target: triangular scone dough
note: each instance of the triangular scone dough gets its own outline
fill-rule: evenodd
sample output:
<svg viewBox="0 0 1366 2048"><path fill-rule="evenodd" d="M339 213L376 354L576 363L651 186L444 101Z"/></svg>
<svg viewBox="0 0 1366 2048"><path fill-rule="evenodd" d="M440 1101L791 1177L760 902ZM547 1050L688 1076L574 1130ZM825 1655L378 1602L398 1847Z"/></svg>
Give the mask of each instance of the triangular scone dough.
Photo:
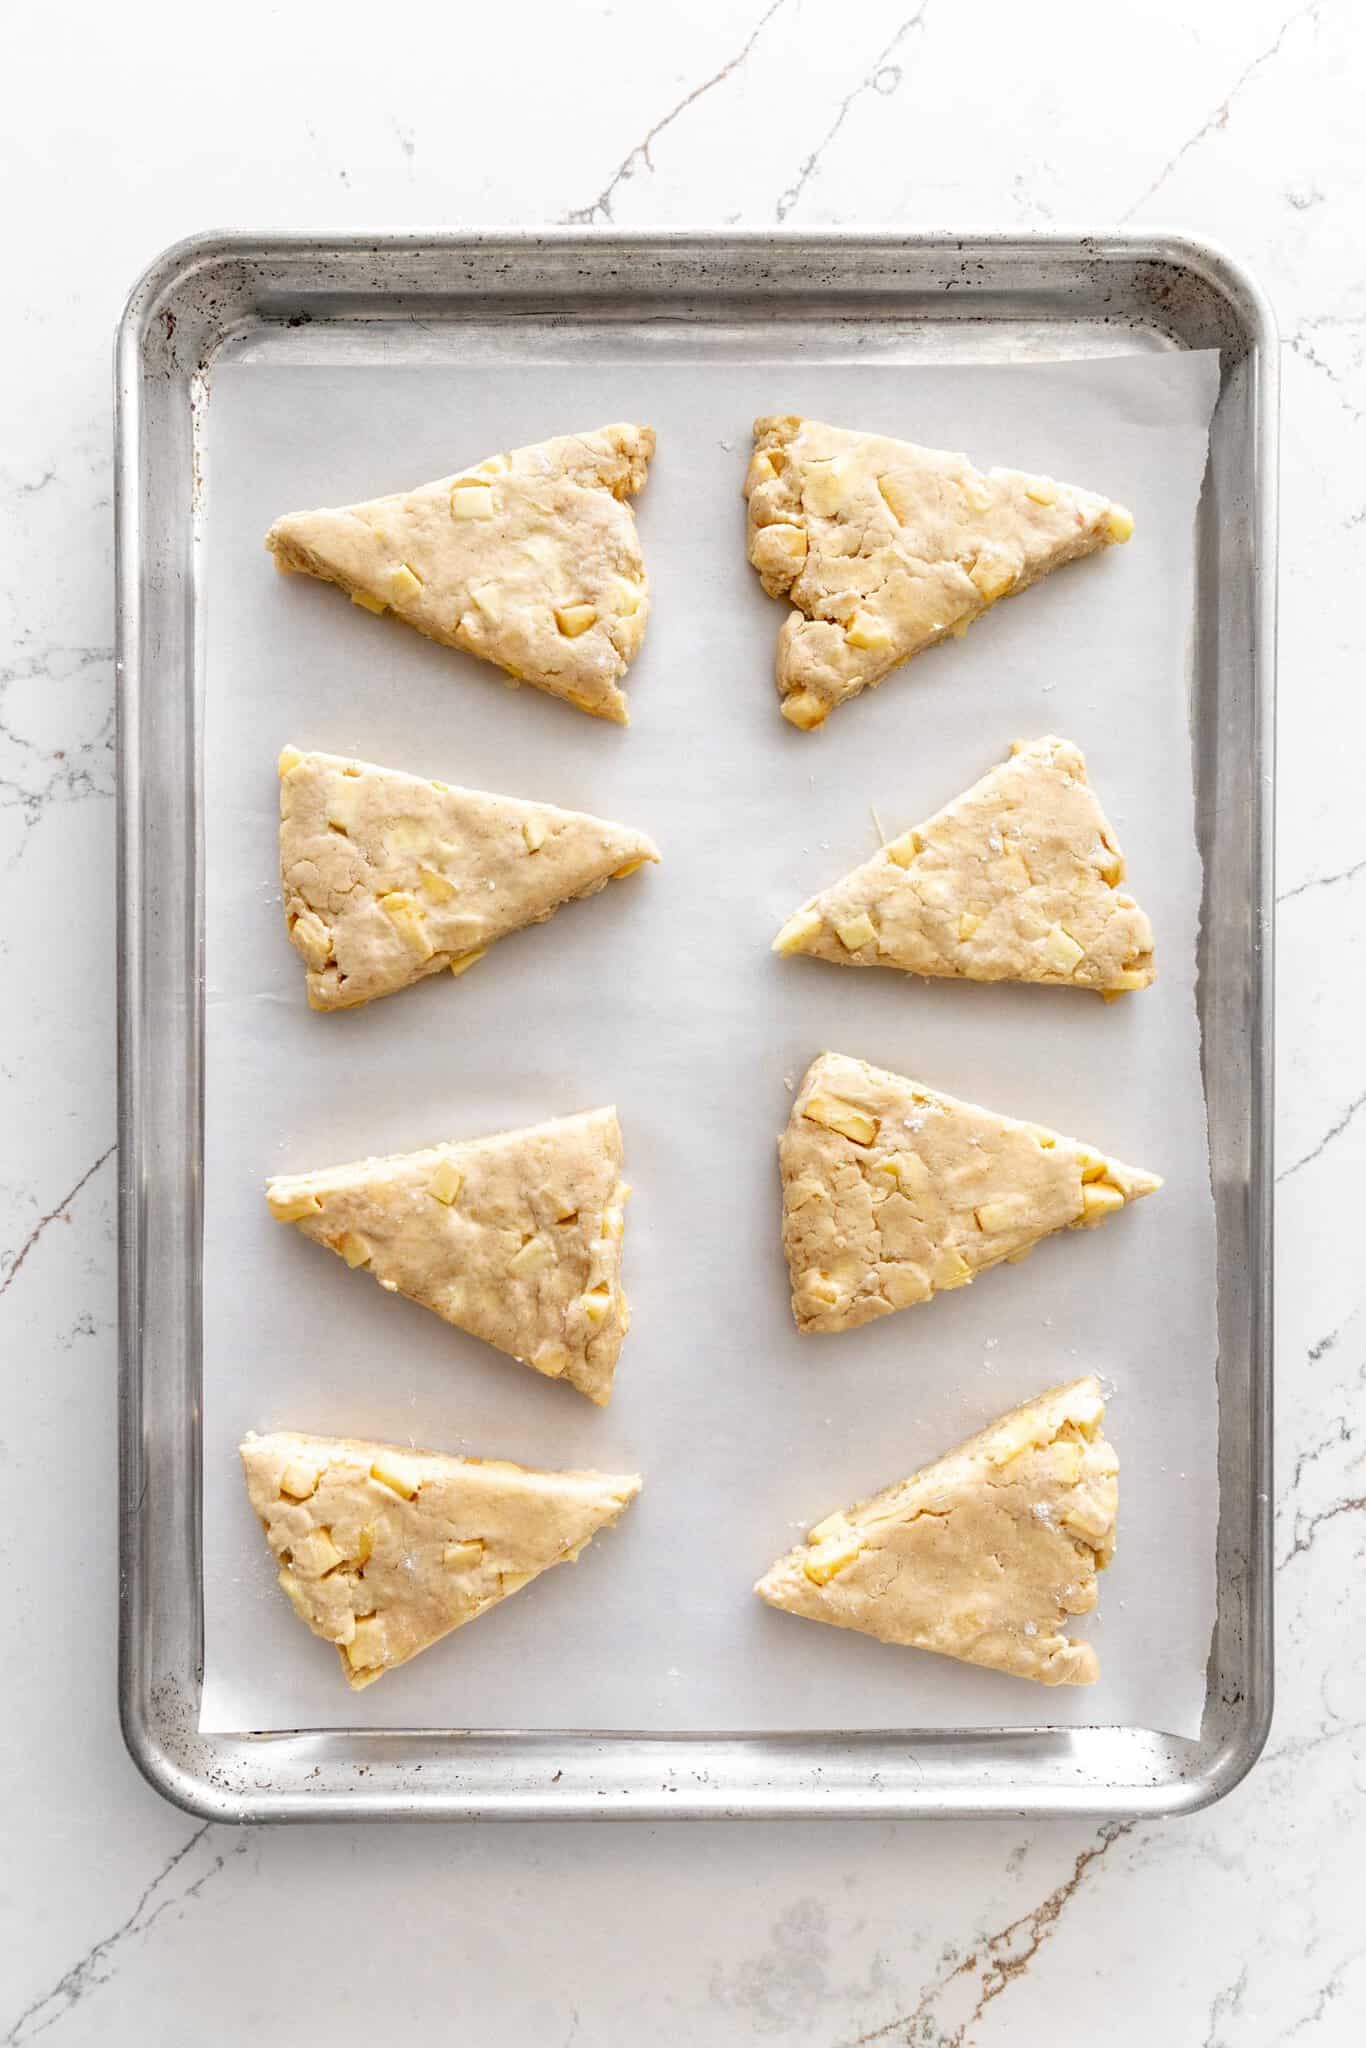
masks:
<svg viewBox="0 0 1366 2048"><path fill-rule="evenodd" d="M588 814L457 787L330 755L285 749L280 756L281 798L280 855L284 907L291 940L306 963L309 1006L326 1011L363 1004L447 968L460 975L500 937L550 917L561 905L660 857L647 836Z"/></svg>
<svg viewBox="0 0 1366 2048"><path fill-rule="evenodd" d="M507 1463L357 1441L283 1432L247 1438L240 1447L248 1494L281 1568L278 1579L300 1618L319 1636L336 1645L351 1687L363 1688L561 1562L574 1560L596 1532L613 1522L641 1489L639 1477L582 1471L538 1471Z"/></svg>
<svg viewBox="0 0 1366 2048"><path fill-rule="evenodd" d="M939 813L898 838L792 915L773 944L778 953L806 953L840 965L889 967L920 975L1050 983L1089 988L1108 996L1145 987L1153 980L1151 925L1131 897L1119 891L1125 864L1117 840L1088 782L1081 750L1059 737L1015 743L1011 757Z"/></svg>
<svg viewBox="0 0 1366 2048"><path fill-rule="evenodd" d="M624 501L641 489L654 448L653 430L630 424L616 424L493 456L468 470L403 493L341 508L294 513L277 520L265 539L281 572L305 572L337 584L372 612L388 610L436 641L468 651L595 716L628 723L627 701L617 684L642 644L648 608L648 586L633 513Z"/></svg>
<svg viewBox="0 0 1366 2048"><path fill-rule="evenodd" d="M1096 1574L1112 1561L1118 1496L1118 1459L1102 1432L1104 1406L1096 1379L1089 1377L1055 1389L1014 1410L928 1467L811 1529L809 1540L776 1563L754 1588L768 1603L786 1611L1050 1685L1094 1683L1100 1673L1094 1648L1065 1635L1067 1620L1096 1606Z"/></svg>
<svg viewBox="0 0 1366 2048"><path fill-rule="evenodd" d="M499 1135L269 1180L266 1191L271 1213L370 1273L389 1292L399 1292L548 1377L562 1377L601 1406L607 1402L629 1315L620 1280L626 1185L621 1179L622 1141L615 1109L606 1108Z"/></svg>
<svg viewBox="0 0 1366 2048"><path fill-rule="evenodd" d="M844 1331L971 1281L980 1270L1024 1256L1040 1239L1061 1228L1091 1226L1162 1185L1159 1177L1121 1163L1043 1127L1010 1119L846 1056L826 1053L808 1069L780 1143L784 1245L790 1268L794 1317L801 1332Z"/></svg>
<svg viewBox="0 0 1366 2048"><path fill-rule="evenodd" d="M982 474L963 455L787 416L759 419L745 489L749 504L749 557L770 597L787 596L796 608L780 630L775 674L785 718L803 730L820 726L833 707L879 681L900 664L947 634L959 635L987 607L1072 559L1130 537L1134 524L1127 510L1100 496L1042 477L1000 468Z"/></svg>

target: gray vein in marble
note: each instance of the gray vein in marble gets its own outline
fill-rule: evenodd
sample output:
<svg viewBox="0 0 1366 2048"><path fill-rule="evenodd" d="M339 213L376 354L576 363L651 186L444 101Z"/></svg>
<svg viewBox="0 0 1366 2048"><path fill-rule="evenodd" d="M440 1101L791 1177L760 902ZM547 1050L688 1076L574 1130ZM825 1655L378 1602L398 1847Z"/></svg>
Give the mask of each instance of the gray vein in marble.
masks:
<svg viewBox="0 0 1366 2048"><path fill-rule="evenodd" d="M1333 886L1340 883L1351 881L1366 870L1366 857L1348 868L1329 875L1310 878L1277 897L1277 904L1284 904L1309 891ZM1349 524L1366 520L1366 508L1364 508Z"/></svg>
<svg viewBox="0 0 1366 2048"><path fill-rule="evenodd" d="M1336 1329L1330 1332L1310 1346L1307 1356L1310 1363L1315 1364L1336 1346L1345 1325L1341 1325Z"/></svg>
<svg viewBox="0 0 1366 2048"><path fill-rule="evenodd" d="M1051 223L1055 217L1053 209L1040 199L1032 186L1032 179L1038 175L1038 169L1031 167L1030 174L1016 173L1012 178L1011 185L1012 199L1018 216L1028 219L1032 217ZM1042 166L1043 171L1048 171L1048 166Z"/></svg>
<svg viewBox="0 0 1366 2048"><path fill-rule="evenodd" d="M1366 1511L1366 1496L1356 1496L1337 1501L1327 1508L1308 1516L1296 1515L1294 1540L1291 1548L1276 1566L1277 1571L1283 1570L1297 1557L1307 1552L1312 1546L1321 1527L1346 1515Z"/></svg>
<svg viewBox="0 0 1366 2048"><path fill-rule="evenodd" d="M793 210L828 149L838 135L855 103L868 91L873 90L885 96L895 91L902 78L901 67L890 63L890 59L909 33L922 25L928 9L929 0L923 0L920 8L903 22L874 61L864 78L843 99L830 126L816 147L800 164L794 184L781 195L776 203L775 218L781 224Z"/></svg>
<svg viewBox="0 0 1366 2048"><path fill-rule="evenodd" d="M733 75L747 59L773 17L788 4L788 0L771 0L769 5L738 52L713 75L691 90L647 130L641 141L630 149L600 193L587 206L570 210L561 217L565 224L589 225L614 221L613 202L618 187L632 178L642 169L654 170L651 147L658 137L704 96Z"/></svg>
<svg viewBox="0 0 1366 2048"><path fill-rule="evenodd" d="M57 479L55 467L48 467L40 476L33 480L21 481L9 485L8 488L15 497L28 497L37 495Z"/></svg>
<svg viewBox="0 0 1366 2048"><path fill-rule="evenodd" d="M1106 1823L1096 1840L1077 1854L1072 1873L1033 1908L994 1933L976 1940L960 1961L955 1950L947 1953L939 1975L927 1986L911 2011L847 2044L847 2048L872 2048L875 2043L898 2041L906 2044L933 2040L936 2048L964 2048L986 2008L1026 1971L1053 1933L1089 1871L1107 1856L1116 1843L1132 1833L1138 1822ZM972 1996L975 2002L963 2018L941 2018L941 2008L947 1998L952 2003Z"/></svg>
<svg viewBox="0 0 1366 2048"><path fill-rule="evenodd" d="M1313 2007L1304 2013L1284 2034L1283 2042L1290 2040L1310 2027L1317 2028L1331 2002L1341 1995L1343 1980L1354 1964L1361 1961L1363 1957L1359 1954L1348 1958L1336 1968L1328 1979L1315 1990Z"/></svg>
<svg viewBox="0 0 1366 2048"><path fill-rule="evenodd" d="M718 1966L712 1972L709 1995L716 2008L742 2013L748 2031L789 2037L794 2027L807 2026L818 2009L833 2004L851 2005L870 2000L889 1987L883 1960L875 1954L863 1982L831 1981L831 1970L838 1958L838 1948L831 1940L828 1906L820 1897L804 1897L788 1905L773 1924L767 1948L756 1958L727 1973Z"/></svg>
<svg viewBox="0 0 1366 2048"><path fill-rule="evenodd" d="M0 1299L7 1292L45 1229L59 1217L69 1221L70 1206L87 1184L117 1150L116 1143L110 1145L81 1176L60 1202L40 1217L16 1253L0 1253L0 1266L8 1262L4 1278L0 1285Z"/></svg>
<svg viewBox="0 0 1366 2048"><path fill-rule="evenodd" d="M37 682L69 682L94 669L113 665L113 648L106 646L78 646L31 653L0 667L0 811L19 811L26 830L8 866L16 866L28 836L48 803L112 796L115 712L111 694L97 729L72 747L51 749L40 746L18 729L9 704L9 689ZM21 770L35 770L46 779L38 781Z"/></svg>
<svg viewBox="0 0 1366 2048"><path fill-rule="evenodd" d="M1316 1365L1324 1357L1333 1351L1366 1305L1366 1296L1357 1301L1338 1325L1310 1346L1307 1353L1307 1360L1310 1365ZM1363 1363L1359 1376L1362 1384L1366 1384L1366 1363Z"/></svg>
<svg viewBox="0 0 1366 2048"><path fill-rule="evenodd" d="M0 667L0 686L27 681L44 676L65 657L76 672L99 664L112 663L115 651L109 646L78 646L51 651L44 655L30 655L5 667Z"/></svg>
<svg viewBox="0 0 1366 2048"><path fill-rule="evenodd" d="M1263 1761L1268 1768L1285 1765L1298 1765L1306 1758L1331 1745L1361 1735L1361 1723L1344 1723L1336 1727L1320 1726L1310 1734L1269 1745L1264 1754Z"/></svg>
<svg viewBox="0 0 1366 2048"><path fill-rule="evenodd" d="M101 1327L97 1322L92 1311L87 1310L81 1312L65 1331L56 1337L55 1341L62 1350L72 1350L79 1340L99 1335Z"/></svg>
<svg viewBox="0 0 1366 2048"><path fill-rule="evenodd" d="M1298 322L1299 330L1313 332L1325 330L1348 331L1366 329L1366 314L1348 313L1322 313L1305 317Z"/></svg>
<svg viewBox="0 0 1366 2048"><path fill-rule="evenodd" d="M1278 56L1289 34L1306 16L1316 23L1326 0L1309 0L1309 4L1300 8L1283 23L1273 42L1249 63L1224 98L1196 132L1190 136L1164 165L1147 188L1119 218L1120 224L1125 223L1157 193L1187 155L1212 133L1223 129L1227 124L1233 103L1247 85Z"/></svg>
<svg viewBox="0 0 1366 2048"><path fill-rule="evenodd" d="M249 1846L250 1836L244 1833L231 1849L215 1854L204 1870L182 1889L176 1889L168 1882L210 1832L211 1822L202 1823L145 1887L131 1913L115 1930L94 1944L47 1992L29 2004L0 2039L0 2048L21 2048L65 2018L91 1991L107 1982L114 1973L111 1962L129 1941L146 1933L160 1916L171 1907L196 1897L210 1878L222 1870L229 1856L241 1855Z"/></svg>
<svg viewBox="0 0 1366 2048"><path fill-rule="evenodd" d="M1300 1451L1296 1457L1290 1481L1286 1489L1286 1505L1294 1495L1306 1471L1336 1446L1351 1443L1354 1433L1348 1426L1344 1417L1338 1417L1328 1433L1312 1445Z"/></svg>
<svg viewBox="0 0 1366 2048"><path fill-rule="evenodd" d="M1325 376L1337 389L1338 404L1355 422L1360 422L1366 415L1344 395L1343 386L1344 381L1337 370L1324 358L1307 338L1318 323L1302 322L1295 330L1284 338L1285 345L1292 353Z"/></svg>
<svg viewBox="0 0 1366 2048"><path fill-rule="evenodd" d="M1348 1128L1358 1113L1366 1104L1366 1092L1355 1098L1341 1117L1312 1149L1275 1177L1278 1185L1300 1171L1304 1167L1320 1157L1329 1145Z"/></svg>
<svg viewBox="0 0 1366 2048"><path fill-rule="evenodd" d="M1225 2019L1237 2018L1241 2013L1250 1975L1250 1966L1245 1963L1232 1981L1216 1993L1210 2007L1210 2021L1202 2048L1236 2048L1236 2036L1222 2032L1222 2023Z"/></svg>

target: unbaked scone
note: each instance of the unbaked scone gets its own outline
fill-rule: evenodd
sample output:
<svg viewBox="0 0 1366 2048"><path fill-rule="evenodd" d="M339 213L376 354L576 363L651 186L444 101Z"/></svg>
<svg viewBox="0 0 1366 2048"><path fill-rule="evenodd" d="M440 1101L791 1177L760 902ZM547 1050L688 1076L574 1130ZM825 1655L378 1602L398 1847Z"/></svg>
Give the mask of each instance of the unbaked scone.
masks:
<svg viewBox="0 0 1366 2048"><path fill-rule="evenodd" d="M1131 537L1131 514L1102 496L1043 477L997 467L983 474L963 455L784 415L755 421L755 450L746 479L749 557L770 597L788 597L794 608L779 633L775 676L785 718L804 731L818 727L836 705L881 681L894 668L947 634L960 635L988 606L1075 558Z"/></svg>
<svg viewBox="0 0 1366 2048"><path fill-rule="evenodd" d="M1094 1683L1100 1673L1094 1648L1065 1634L1068 1618L1091 1611L1097 1601L1097 1575L1113 1557L1118 1496L1118 1459L1102 1432L1104 1404L1094 1376L1049 1391L1016 1409L913 1476L817 1524L807 1540L773 1565L754 1589L769 1604L789 1612L1049 1685Z"/></svg>
<svg viewBox="0 0 1366 2048"><path fill-rule="evenodd" d="M1151 925L1132 898L1119 890L1125 863L1117 839L1087 779L1085 758L1071 742L1053 736L1014 744L1011 757L940 812L887 844L879 853L808 902L787 921L773 943L777 953L807 953L842 966L888 967L919 975L1059 984L1095 990L1108 998L1146 987L1153 978Z"/></svg>
<svg viewBox="0 0 1366 2048"><path fill-rule="evenodd" d="M309 1007L323 1011L354 1007L448 968L458 976L484 956L491 944L659 858L654 842L640 832L587 814L452 786L354 760L287 747L280 753L280 854L283 901L290 939L306 964Z"/></svg>
<svg viewBox="0 0 1366 2048"><path fill-rule="evenodd" d="M633 513L625 501L642 488L656 442L651 428L620 423L514 450L405 493L342 507L289 514L276 521L265 539L282 573L304 572L337 584L365 609L393 614L434 640L467 651L595 716L627 724L627 701L618 684L642 643L648 609L648 584Z"/></svg>
<svg viewBox="0 0 1366 2048"><path fill-rule="evenodd" d="M249 1498L281 1567L278 1580L298 1615L316 1635L336 1645L348 1684L359 1691L561 1562L573 1561L596 1532L612 1523L640 1491L640 1477L581 1471L539 1471L508 1463L352 1440L281 1432L247 1437L240 1447Z"/></svg>
<svg viewBox="0 0 1366 2048"><path fill-rule="evenodd" d="M402 1294L548 1377L563 1378L599 1405L607 1403L630 1312L620 1282L626 1186L621 1178L622 1140L615 1108L605 1108L482 1139L446 1143L420 1151L270 1179L265 1192L272 1214L370 1274L385 1290Z"/></svg>
<svg viewBox="0 0 1366 2048"><path fill-rule="evenodd" d="M1018 1261L1046 1235L1066 1227L1091 1227L1162 1185L1158 1176L1123 1164L1042 1126L1005 1117L844 1055L823 1053L803 1079L779 1147L783 1200L783 1242L790 1269L794 1318L800 1331L838 1333L970 1282L976 1274L1003 1261Z"/></svg>

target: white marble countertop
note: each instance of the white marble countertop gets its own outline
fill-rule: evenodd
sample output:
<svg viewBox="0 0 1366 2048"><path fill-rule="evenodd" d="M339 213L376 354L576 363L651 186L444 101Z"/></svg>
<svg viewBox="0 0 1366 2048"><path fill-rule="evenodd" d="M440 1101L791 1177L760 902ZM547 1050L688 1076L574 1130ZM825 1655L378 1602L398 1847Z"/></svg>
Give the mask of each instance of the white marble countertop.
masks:
<svg viewBox="0 0 1366 2048"><path fill-rule="evenodd" d="M1349 1805L1366 1776L1366 1472L1360 1431L1366 1375L1359 1195L1366 1159L1366 839L1357 751L1365 734L1358 590L1366 531L1366 273L1361 262L1366 16L1349 0L1143 0L1130 7L896 0L696 0L688 10L560 5L285 8L254 0L202 15L162 0L8 10L0 30L8 109L0 140L8 292L0 340L0 1341L11 1733L1 1763L9 1850L0 1886L0 2043L238 2043L301 2027L341 2048L424 2022L438 2037L540 2048L664 2044L1049 2043L1356 2044L1366 2030L1366 1954ZM1280 1155L1279 1706L1265 1759L1223 1805L1175 1824L532 1826L239 1831L196 1824L155 1797L123 1754L114 1712L115 1348L110 341L126 286L157 249L203 227L551 222L1032 224L1173 226L1222 241L1261 276L1285 334L1280 731Z"/></svg>

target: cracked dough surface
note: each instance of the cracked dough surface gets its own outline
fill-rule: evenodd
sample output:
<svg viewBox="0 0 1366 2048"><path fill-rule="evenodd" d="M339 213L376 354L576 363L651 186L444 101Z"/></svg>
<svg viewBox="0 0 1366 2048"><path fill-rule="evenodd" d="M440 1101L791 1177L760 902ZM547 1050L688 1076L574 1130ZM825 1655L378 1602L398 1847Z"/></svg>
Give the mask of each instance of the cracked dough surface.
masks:
<svg viewBox="0 0 1366 2048"><path fill-rule="evenodd" d="M605 1108L511 1132L269 1180L266 1192L272 1214L371 1274L388 1292L399 1292L548 1377L562 1377L600 1406L607 1403L630 1312L620 1284L626 1186L621 1178L622 1140L615 1108Z"/></svg>
<svg viewBox="0 0 1366 2048"><path fill-rule="evenodd" d="M465 650L593 715L626 725L628 700L617 685L642 644L648 610L648 584L633 513L625 500L641 490L655 445L651 428L619 423L498 454L469 469L401 493L348 506L288 514L273 524L265 540L282 573L304 572L338 585L371 612L389 611L437 642Z"/></svg>
<svg viewBox="0 0 1366 2048"><path fill-rule="evenodd" d="M977 470L966 456L789 415L756 420L755 449L746 478L749 558L770 597L788 597L794 607L779 632L775 673L783 715L802 730L817 728L835 706L880 681L901 663L947 635L959 635L990 605L1073 559L1129 538L1134 524L1126 509L1095 493L1012 469Z"/></svg>
<svg viewBox="0 0 1366 2048"><path fill-rule="evenodd" d="M1151 925L1132 897L1119 890L1125 867L1118 841L1087 779L1082 751L1062 738L1015 742L1010 758L937 814L898 838L794 913L774 942L774 951L806 953L841 966L886 966L922 975L1063 984L1113 995L1145 987L1153 980Z"/></svg>
<svg viewBox="0 0 1366 2048"><path fill-rule="evenodd" d="M614 1521L641 1489L639 1477L582 1471L538 1471L512 1464L353 1440L284 1433L247 1437L240 1447L249 1498L281 1567L279 1581L299 1617L319 1636L336 1645L348 1683L360 1690L561 1562L573 1560L596 1532Z"/></svg>
<svg viewBox="0 0 1366 2048"><path fill-rule="evenodd" d="M1067 1620L1096 1606L1098 1573L1113 1557L1118 1496L1118 1459L1102 1432L1104 1405L1094 1376L1052 1390L1017 1408L913 1476L817 1525L807 1541L776 1562L754 1588L769 1604L792 1613L1050 1685L1094 1683L1100 1673L1093 1646L1066 1636Z"/></svg>
<svg viewBox="0 0 1366 2048"><path fill-rule="evenodd" d="M460 975L501 937L551 916L564 902L593 894L612 879L660 857L648 836L590 815L452 786L341 757L286 748L280 756L280 853L283 902L290 938L307 966L308 1001L318 1011L354 1007L448 968Z"/></svg>
<svg viewBox="0 0 1366 2048"><path fill-rule="evenodd" d="M793 1315L801 1332L841 1332L925 1300L1005 1260L1016 1261L1054 1230L1092 1226L1162 1186L1158 1176L1122 1163L1044 1127L1005 1117L852 1058L826 1052L815 1061L804 1078L779 1147L783 1202L783 1244L790 1268Z"/></svg>

